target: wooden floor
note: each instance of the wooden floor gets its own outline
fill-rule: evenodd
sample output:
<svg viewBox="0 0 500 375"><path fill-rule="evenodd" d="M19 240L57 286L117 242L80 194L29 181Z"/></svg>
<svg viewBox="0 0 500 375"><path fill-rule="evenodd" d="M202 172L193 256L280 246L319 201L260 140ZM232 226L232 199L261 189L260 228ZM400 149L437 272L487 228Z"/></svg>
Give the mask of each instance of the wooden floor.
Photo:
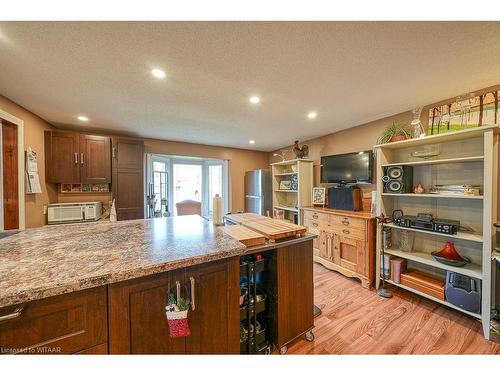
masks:
<svg viewBox="0 0 500 375"><path fill-rule="evenodd" d="M322 314L315 319L315 341L310 343L302 339L289 346L288 354L500 354L500 340L488 341L483 338L480 322L463 314L395 287L391 288L394 295L390 300L380 297L373 291L365 290L357 281L345 277L320 265L314 264L315 302L322 310Z"/></svg>

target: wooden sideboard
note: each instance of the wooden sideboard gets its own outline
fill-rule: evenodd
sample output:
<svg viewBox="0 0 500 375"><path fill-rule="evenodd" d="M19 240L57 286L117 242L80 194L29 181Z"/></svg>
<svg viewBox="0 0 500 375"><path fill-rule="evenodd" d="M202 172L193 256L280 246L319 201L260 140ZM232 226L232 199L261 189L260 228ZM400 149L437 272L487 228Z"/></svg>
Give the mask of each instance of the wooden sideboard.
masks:
<svg viewBox="0 0 500 375"><path fill-rule="evenodd" d="M374 281L375 245L375 217L369 212L362 211L356 212L314 207L306 207L301 210L303 225L307 227L309 232L319 236L313 242L314 260L328 268L339 272L346 276L358 278L364 288L371 289Z"/></svg>

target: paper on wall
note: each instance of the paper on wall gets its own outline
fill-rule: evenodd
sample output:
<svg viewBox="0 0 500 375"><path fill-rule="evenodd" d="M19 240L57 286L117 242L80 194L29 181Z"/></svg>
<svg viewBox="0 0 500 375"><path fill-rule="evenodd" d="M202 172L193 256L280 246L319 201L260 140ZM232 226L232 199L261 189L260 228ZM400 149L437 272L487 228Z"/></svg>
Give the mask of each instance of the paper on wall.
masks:
<svg viewBox="0 0 500 375"><path fill-rule="evenodd" d="M41 193L41 188L38 171L37 162L37 155L35 151L34 152L29 146L26 152L26 192L31 194L36 193Z"/></svg>

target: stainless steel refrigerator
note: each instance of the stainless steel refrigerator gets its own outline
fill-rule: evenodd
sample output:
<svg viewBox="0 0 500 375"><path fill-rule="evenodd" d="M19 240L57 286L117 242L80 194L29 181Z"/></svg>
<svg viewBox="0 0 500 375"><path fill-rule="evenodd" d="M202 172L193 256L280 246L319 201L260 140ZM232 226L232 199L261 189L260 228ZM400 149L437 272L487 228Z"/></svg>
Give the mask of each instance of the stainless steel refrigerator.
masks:
<svg viewBox="0 0 500 375"><path fill-rule="evenodd" d="M272 214L272 176L270 171L261 169L257 170L249 171L245 173L245 212L250 212L266 216L268 211L271 216Z"/></svg>

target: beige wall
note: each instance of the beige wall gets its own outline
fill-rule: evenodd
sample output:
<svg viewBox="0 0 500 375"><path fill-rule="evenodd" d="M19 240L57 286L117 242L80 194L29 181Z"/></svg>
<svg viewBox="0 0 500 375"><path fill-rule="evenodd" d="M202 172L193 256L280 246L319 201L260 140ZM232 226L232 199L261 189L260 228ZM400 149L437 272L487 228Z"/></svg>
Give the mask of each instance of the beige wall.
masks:
<svg viewBox="0 0 500 375"><path fill-rule="evenodd" d="M151 139L145 139L145 151L149 153L155 153L182 156L193 156L209 158L213 158L229 160L229 172L230 178L229 185L231 208L233 212L244 210L244 175L246 171L257 169L270 169L269 164L268 152L263 152L197 144Z"/></svg>
<svg viewBox="0 0 500 375"><path fill-rule="evenodd" d="M44 225L46 221L43 209L47 203L56 201L57 196L54 185L49 184L48 187L45 183L44 137L43 132L46 130L54 129L52 125L30 112L6 98L0 95L0 109L24 121L24 148L30 147L38 154L38 166L41 186L42 190L42 194L25 194L26 211L25 218L27 228Z"/></svg>
<svg viewBox="0 0 500 375"><path fill-rule="evenodd" d="M340 154L352 152L371 150L376 143L383 130L394 121L403 124L409 124L412 119L412 112L406 112L392 116L355 127L309 140L299 142L309 145L309 159L314 160L314 186L320 186L320 158L327 155ZM269 153L270 162L275 162L280 161L280 157L272 157L274 152ZM363 188L365 194L376 188L375 184ZM292 158L294 153L290 152L286 158ZM423 124L426 121L422 120Z"/></svg>

